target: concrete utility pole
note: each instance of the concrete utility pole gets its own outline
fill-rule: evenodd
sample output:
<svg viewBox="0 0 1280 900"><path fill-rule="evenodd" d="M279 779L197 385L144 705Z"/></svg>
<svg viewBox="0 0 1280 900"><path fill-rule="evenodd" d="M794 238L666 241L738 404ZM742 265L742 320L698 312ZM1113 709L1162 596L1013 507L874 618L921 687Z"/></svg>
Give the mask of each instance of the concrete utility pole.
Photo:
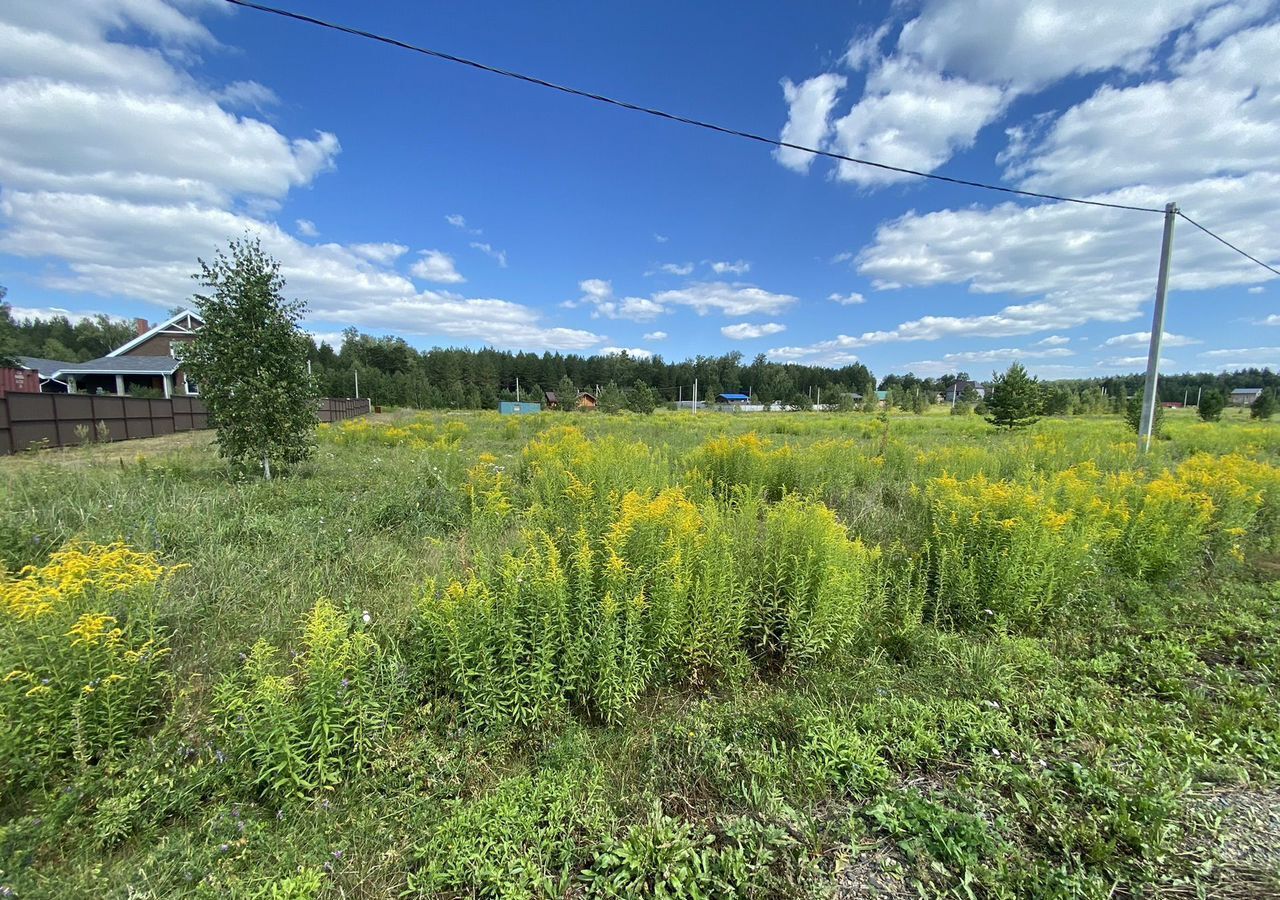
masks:
<svg viewBox="0 0 1280 900"><path fill-rule="evenodd" d="M359 384L358 369L353 369L355 382L355 399L360 399Z"/></svg>
<svg viewBox="0 0 1280 900"><path fill-rule="evenodd" d="M698 399L698 380L695 378L693 390L692 413L696 414Z"/></svg>
<svg viewBox="0 0 1280 900"><path fill-rule="evenodd" d="M1164 327L1166 298L1174 225L1178 209L1175 203L1170 202L1165 205L1165 218L1154 309L1142 410L1139 431L1139 445L1141 452L1149 452L1154 427L1155 411L1157 399L1159 361Z"/></svg>

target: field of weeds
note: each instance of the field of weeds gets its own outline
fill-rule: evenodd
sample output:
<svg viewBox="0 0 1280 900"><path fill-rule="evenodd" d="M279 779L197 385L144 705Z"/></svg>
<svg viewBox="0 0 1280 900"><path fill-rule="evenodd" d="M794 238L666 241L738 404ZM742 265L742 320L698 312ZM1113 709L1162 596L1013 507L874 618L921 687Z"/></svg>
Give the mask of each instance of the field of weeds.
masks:
<svg viewBox="0 0 1280 900"><path fill-rule="evenodd" d="M1280 893L1280 425L1173 420L1145 459L1119 419L1048 419L1023 432L998 433L973 415L403 414L322 427L315 461L277 481L231 480L208 443L139 443L0 461L0 897L952 897L1271 896Z"/></svg>

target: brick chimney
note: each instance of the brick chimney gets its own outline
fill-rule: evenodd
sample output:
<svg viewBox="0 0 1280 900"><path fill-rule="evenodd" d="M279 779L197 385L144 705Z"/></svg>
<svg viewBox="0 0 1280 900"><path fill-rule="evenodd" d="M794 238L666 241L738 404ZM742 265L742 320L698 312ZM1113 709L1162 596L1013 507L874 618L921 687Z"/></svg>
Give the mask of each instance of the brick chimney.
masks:
<svg viewBox="0 0 1280 900"><path fill-rule="evenodd" d="M144 334L150 330L150 326L147 319L139 317L135 319L135 325L136 331L139 336Z"/></svg>

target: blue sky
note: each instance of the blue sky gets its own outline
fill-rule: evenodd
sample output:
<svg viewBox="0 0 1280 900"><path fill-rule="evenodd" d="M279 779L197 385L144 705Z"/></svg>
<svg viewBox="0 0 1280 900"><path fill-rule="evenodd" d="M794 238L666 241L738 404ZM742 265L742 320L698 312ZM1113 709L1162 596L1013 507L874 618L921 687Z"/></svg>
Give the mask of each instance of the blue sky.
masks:
<svg viewBox="0 0 1280 900"><path fill-rule="evenodd" d="M1160 216L1032 202L862 169L671 124L210 0L75 0L65 3L11 0L0 11L0 278L16 310L159 316L189 298L196 257L248 230L282 261L291 293L310 302L309 330L331 336L350 324L372 334L400 334L417 346L462 345L604 353L615 347L673 358L735 350L779 360L839 364L861 359L876 372L988 372L1018 358L1046 378L1139 370L1145 355L1161 227ZM1030 189L1158 206L1168 201L1266 260L1280 260L1280 11L1273 0L1168 0L1162 4L1051 0L928 0L893 4L524 4L466 5L306 3L308 13L640 103L855 156ZM1179 223L1165 356L1174 370L1280 364L1280 281Z"/></svg>

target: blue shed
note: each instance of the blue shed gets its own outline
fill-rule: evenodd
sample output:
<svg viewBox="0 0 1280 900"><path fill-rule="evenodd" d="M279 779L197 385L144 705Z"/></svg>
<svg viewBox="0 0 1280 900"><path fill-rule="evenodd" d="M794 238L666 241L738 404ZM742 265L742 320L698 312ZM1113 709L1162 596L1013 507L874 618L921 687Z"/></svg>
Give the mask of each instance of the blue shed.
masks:
<svg viewBox="0 0 1280 900"><path fill-rule="evenodd" d="M717 395L716 400L717 403L747 403L750 399L748 395L740 393L722 393Z"/></svg>
<svg viewBox="0 0 1280 900"><path fill-rule="evenodd" d="M517 414L536 413L541 412L542 408L540 403L532 402L500 401L499 408L499 412L504 415L511 414Z"/></svg>

